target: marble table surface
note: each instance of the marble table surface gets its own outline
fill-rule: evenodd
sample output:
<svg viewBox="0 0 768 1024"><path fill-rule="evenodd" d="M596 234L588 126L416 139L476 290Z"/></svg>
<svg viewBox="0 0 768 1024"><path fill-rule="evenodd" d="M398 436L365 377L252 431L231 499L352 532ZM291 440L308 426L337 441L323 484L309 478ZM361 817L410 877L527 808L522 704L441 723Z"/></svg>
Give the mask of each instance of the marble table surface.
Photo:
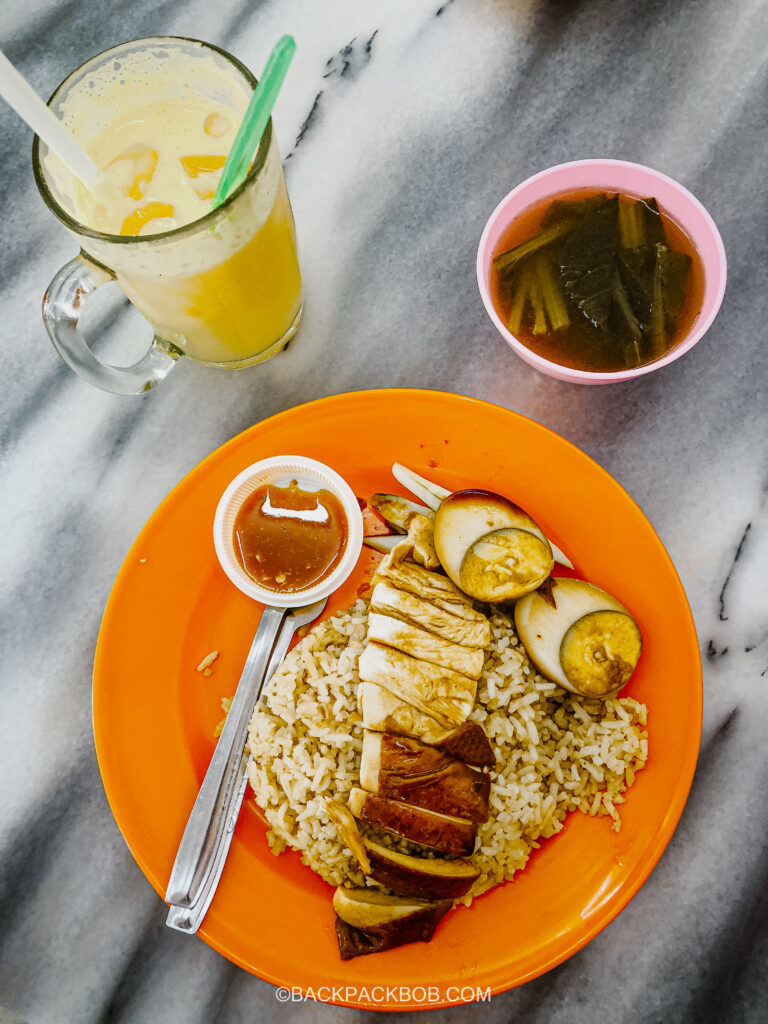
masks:
<svg viewBox="0 0 768 1024"><path fill-rule="evenodd" d="M765 85L768 8L757 0L394 0L256 3L161 0L92 6L62 0L9 0L0 10L0 46L46 96L76 64L120 40L156 34L187 35L214 41L257 69L280 33L293 32L299 51L274 115L298 227L306 282L306 312L300 334L285 354L256 369L226 373L182 363L159 389L142 398L113 397L83 384L57 359L40 322L40 297L54 271L74 254L72 242L43 206L32 181L29 131L0 103L3 196L1 433L2 439L2 741L0 745L0 1021L50 1022L363 1021L374 1014L315 1004L281 1006L271 986L234 966L203 943L165 929L165 907L138 870L112 818L100 780L93 744L90 692L93 654L105 600L129 545L164 495L204 456L247 426L304 400L351 390L401 385L446 390L489 400L539 420L581 447L618 479L649 515L679 571L695 615L704 667L705 714L699 767L681 823L653 875L619 917L575 957L529 984L481 1004L434 1012L434 1021L529 1021L538 1024L754 1022L767 1020L766 695L768 686L766 448ZM528 175L563 160L605 155L650 164L682 182L708 207L723 235L729 262L728 288L720 315L707 337L683 359L633 383L585 389L542 376L507 350L483 311L474 277L474 253L485 219L502 196ZM101 354L124 359L146 346L147 329L138 314L112 295L91 316L91 335L102 338Z"/></svg>

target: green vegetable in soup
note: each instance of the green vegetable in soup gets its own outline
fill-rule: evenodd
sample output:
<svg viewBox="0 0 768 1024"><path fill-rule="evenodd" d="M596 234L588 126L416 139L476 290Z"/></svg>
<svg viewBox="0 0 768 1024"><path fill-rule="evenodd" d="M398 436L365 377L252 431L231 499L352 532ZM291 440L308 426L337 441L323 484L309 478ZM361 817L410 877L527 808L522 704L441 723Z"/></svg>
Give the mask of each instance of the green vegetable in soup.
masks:
<svg viewBox="0 0 768 1024"><path fill-rule="evenodd" d="M512 334L516 335L519 332L530 288L530 276L528 270L523 270L519 276L517 287L515 291L507 323L508 328Z"/></svg>
<svg viewBox="0 0 768 1024"><path fill-rule="evenodd" d="M534 272L532 272L529 293L529 297L533 312L533 333L541 335L547 333L547 323L544 305L541 283L539 276Z"/></svg>
<svg viewBox="0 0 768 1024"><path fill-rule="evenodd" d="M572 224L584 217L586 213L596 210L607 200L608 196L604 193L597 193L587 197L575 200L555 200L551 203L542 219L541 226L545 228L566 222Z"/></svg>
<svg viewBox="0 0 768 1024"><path fill-rule="evenodd" d="M631 249L618 249L618 270L630 304L640 322L645 324L650 321L650 312L653 300L654 279L656 264L656 246L648 244Z"/></svg>
<svg viewBox="0 0 768 1024"><path fill-rule="evenodd" d="M494 265L499 272L508 272L522 259L536 252L566 234L572 226L569 221L562 221L541 232L528 241L494 258Z"/></svg>
<svg viewBox="0 0 768 1024"><path fill-rule="evenodd" d="M560 331L568 327L570 320L566 302L562 289L562 284L556 276L552 264L545 253L540 253L536 260L536 276L546 315L552 330Z"/></svg>
<svg viewBox="0 0 768 1024"><path fill-rule="evenodd" d="M499 290L506 303L506 320L509 331L546 355L535 343L565 345L575 352L581 346L597 363L596 369L633 368L658 357L673 344L688 291L692 258L670 246L662 216L655 198L640 199L601 192L581 198L554 200L548 205L535 235L494 258Z"/></svg>
<svg viewBox="0 0 768 1024"><path fill-rule="evenodd" d="M617 271L614 276L613 291L619 322L617 326L617 332L622 340L622 349L626 368L640 365L642 360L641 343L643 335L642 328L634 314L631 307L619 273Z"/></svg>
<svg viewBox="0 0 768 1024"><path fill-rule="evenodd" d="M622 249L631 250L647 245L654 245L665 242L666 238L663 224L657 202L653 197L648 199L628 199L619 204L619 219L620 241Z"/></svg>
<svg viewBox="0 0 768 1024"><path fill-rule="evenodd" d="M618 231L618 195L614 195L584 217L576 228L571 231L560 255L560 268L566 294L594 326L602 329L606 328L614 297L614 285Z"/></svg>
<svg viewBox="0 0 768 1024"><path fill-rule="evenodd" d="M653 285L653 301L651 311L651 333L654 356L662 355L669 338L673 335L684 304L688 277L690 272L691 260L687 254L676 252L663 245L657 245L655 269Z"/></svg>

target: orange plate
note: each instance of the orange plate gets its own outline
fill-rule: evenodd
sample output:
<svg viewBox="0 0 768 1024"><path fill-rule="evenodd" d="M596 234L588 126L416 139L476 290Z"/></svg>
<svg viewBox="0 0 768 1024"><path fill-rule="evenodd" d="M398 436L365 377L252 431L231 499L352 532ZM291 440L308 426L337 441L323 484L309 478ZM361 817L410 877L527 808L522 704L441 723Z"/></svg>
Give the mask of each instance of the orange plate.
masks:
<svg viewBox="0 0 768 1024"><path fill-rule="evenodd" d="M636 615L645 641L641 662L626 692L649 706L649 760L621 808L622 830L614 834L609 821L571 813L561 834L544 842L521 874L443 920L432 942L341 963L335 941L332 890L290 852L274 858L267 845L264 826L252 800L244 804L221 883L199 935L235 963L276 985L309 990L342 1005L371 1008L374 1000L392 1010L424 1007L421 992L388 998L371 986L427 986L430 1008L463 1002L462 985L498 992L523 983L557 965L591 940L621 911L649 875L675 830L692 780L700 739L702 707L701 667L694 625L683 589L667 553L644 514L613 478L579 449L527 418L481 401L431 391L385 390L336 396L288 410L250 428L212 454L182 480L152 516L127 555L107 604L96 651L93 697L96 748L103 781L115 818L140 868L162 896L185 823L212 753L221 698L233 694L261 609L232 586L215 560L211 526L219 497L232 478L253 461L280 453L320 458L343 475L360 497L379 491L400 491L389 469L396 460L450 488L479 486L505 493L526 508L572 558L579 574L617 595ZM328 611L349 606L368 579L376 558L365 548L355 573L329 603ZM221 652L208 678L195 668L212 649Z"/></svg>

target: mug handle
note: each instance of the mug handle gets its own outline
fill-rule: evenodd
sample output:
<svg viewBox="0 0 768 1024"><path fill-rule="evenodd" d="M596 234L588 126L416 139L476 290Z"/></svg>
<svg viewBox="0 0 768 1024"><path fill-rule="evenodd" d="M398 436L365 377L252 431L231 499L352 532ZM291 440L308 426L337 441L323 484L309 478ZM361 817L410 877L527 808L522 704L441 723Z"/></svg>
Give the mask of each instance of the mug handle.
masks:
<svg viewBox="0 0 768 1024"><path fill-rule="evenodd" d="M148 351L139 361L129 367L119 367L100 362L91 352L79 327L80 309L85 298L98 287L115 280L114 276L104 268L91 262L81 253L62 267L52 280L43 298L42 315L48 333L54 346L64 361L83 379L94 386L110 393L136 395L148 391L165 378L176 363L180 353L167 342L155 335Z"/></svg>

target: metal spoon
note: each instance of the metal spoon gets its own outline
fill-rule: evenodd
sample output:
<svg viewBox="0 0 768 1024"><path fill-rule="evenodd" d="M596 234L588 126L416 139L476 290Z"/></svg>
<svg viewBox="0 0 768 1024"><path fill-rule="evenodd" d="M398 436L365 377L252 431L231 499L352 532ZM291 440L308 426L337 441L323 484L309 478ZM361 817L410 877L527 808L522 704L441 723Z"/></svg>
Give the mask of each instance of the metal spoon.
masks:
<svg viewBox="0 0 768 1024"><path fill-rule="evenodd" d="M310 623L323 612L327 599L327 597L310 605L292 610L266 606L261 618L223 729L186 826L168 884L165 899L170 905L166 925L193 935L205 916L222 872L246 787L248 758L244 751L249 721L263 688L283 659L297 629Z"/></svg>

